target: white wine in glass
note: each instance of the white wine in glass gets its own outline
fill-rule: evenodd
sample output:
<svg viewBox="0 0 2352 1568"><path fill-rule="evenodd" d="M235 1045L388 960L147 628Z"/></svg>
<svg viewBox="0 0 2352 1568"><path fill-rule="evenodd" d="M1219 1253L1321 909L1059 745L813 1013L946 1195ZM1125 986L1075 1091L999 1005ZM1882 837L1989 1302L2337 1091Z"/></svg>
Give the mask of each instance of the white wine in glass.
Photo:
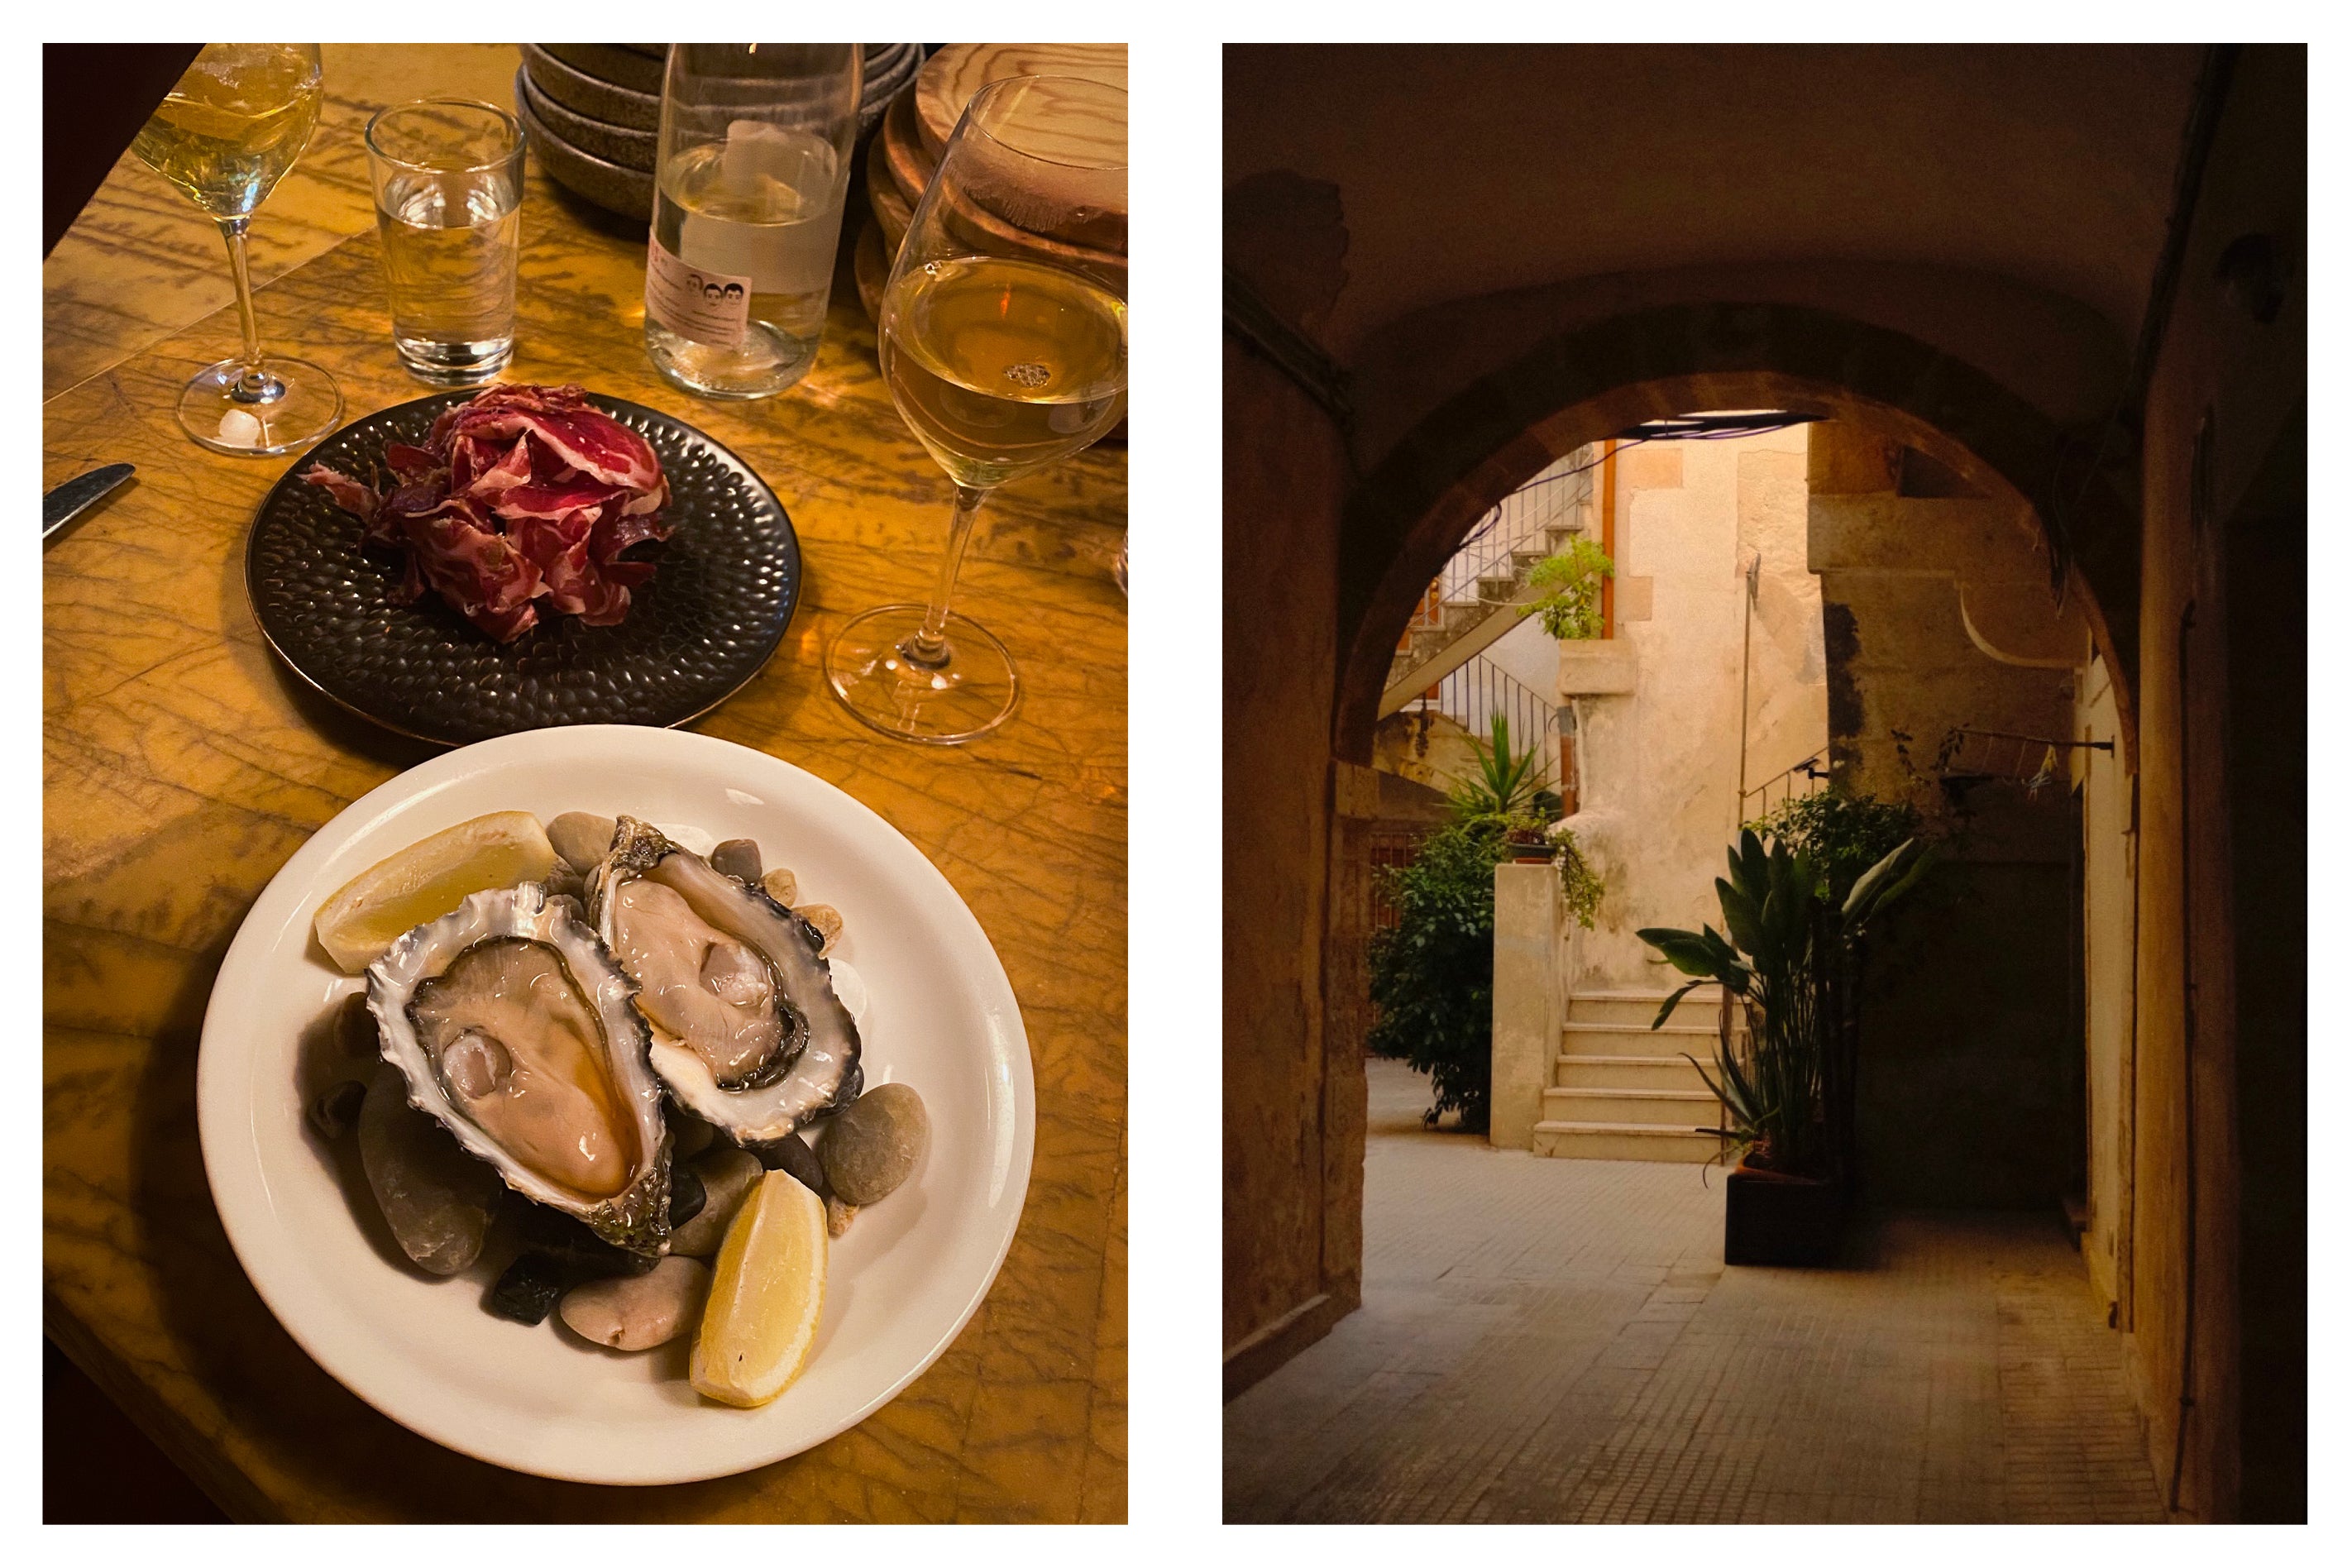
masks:
<svg viewBox="0 0 2352 1568"><path fill-rule="evenodd" d="M264 357L258 340L244 245L249 218L299 158L317 123L323 92L317 45L206 45L132 142L132 153L216 221L229 253L243 336L243 353L203 370L183 391L178 416L190 437L213 450L244 456L277 456L308 447L335 428L342 408L340 389L326 370L300 360Z"/></svg>
<svg viewBox="0 0 2352 1568"><path fill-rule="evenodd" d="M948 606L978 510L994 487L1070 457L1115 426L1124 411L1127 371L1125 258L1126 177L1124 150L1125 93L1078 79L1023 78L992 83L971 100L911 224L883 295L878 342L884 380L903 419L957 487L946 555L929 604L882 605L846 623L826 652L827 683L856 717L883 732L931 744L963 742L997 729L1018 703L1020 672L998 638Z"/></svg>

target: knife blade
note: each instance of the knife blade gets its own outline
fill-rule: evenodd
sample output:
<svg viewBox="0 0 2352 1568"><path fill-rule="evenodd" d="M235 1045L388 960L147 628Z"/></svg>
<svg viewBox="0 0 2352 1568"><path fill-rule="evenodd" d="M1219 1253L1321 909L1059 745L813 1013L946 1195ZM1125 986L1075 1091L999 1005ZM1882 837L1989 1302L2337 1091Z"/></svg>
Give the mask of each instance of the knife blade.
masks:
<svg viewBox="0 0 2352 1568"><path fill-rule="evenodd" d="M106 466L77 477L47 492L42 500L42 538L45 542L135 474L133 464L119 463Z"/></svg>

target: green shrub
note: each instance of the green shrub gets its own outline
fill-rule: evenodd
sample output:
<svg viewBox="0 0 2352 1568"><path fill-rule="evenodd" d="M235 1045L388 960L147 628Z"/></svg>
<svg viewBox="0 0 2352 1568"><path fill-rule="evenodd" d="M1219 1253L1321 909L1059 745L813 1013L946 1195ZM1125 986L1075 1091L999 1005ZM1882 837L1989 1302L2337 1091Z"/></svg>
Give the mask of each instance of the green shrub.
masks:
<svg viewBox="0 0 2352 1568"><path fill-rule="evenodd" d="M1842 904L1861 874L1921 830L1920 814L1910 804L1882 801L1866 794L1849 795L1825 789L1810 795L1793 798L1741 826L1769 840L1775 840L1805 856L1815 870L1817 896L1833 904Z"/></svg>
<svg viewBox="0 0 2352 1568"><path fill-rule="evenodd" d="M1593 929L1596 913L1606 886L1583 855L1572 833L1560 830L1554 835L1555 850L1554 864L1559 873L1564 906L1584 930Z"/></svg>
<svg viewBox="0 0 2352 1568"><path fill-rule="evenodd" d="M1435 1100L1427 1120L1457 1109L1466 1130L1483 1131L1487 1124L1491 1067L1495 866L1508 858L1509 818L1482 816L1454 822L1430 836L1412 864L1384 872L1386 895L1400 913L1397 926L1374 933L1370 952L1371 998L1377 1010L1367 1046L1381 1056L1402 1059L1431 1079Z"/></svg>

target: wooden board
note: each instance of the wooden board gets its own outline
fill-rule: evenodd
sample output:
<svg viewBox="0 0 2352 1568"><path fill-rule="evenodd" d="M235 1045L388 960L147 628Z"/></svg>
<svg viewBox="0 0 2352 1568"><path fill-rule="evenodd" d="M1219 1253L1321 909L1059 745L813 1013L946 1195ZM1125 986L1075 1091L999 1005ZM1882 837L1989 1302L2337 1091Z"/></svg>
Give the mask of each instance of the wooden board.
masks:
<svg viewBox="0 0 2352 1568"><path fill-rule="evenodd" d="M949 46L925 63L915 90L919 132L932 162L936 163L971 97L988 83L1013 77L1034 75L1076 76L1127 89L1127 47L1123 44L957 44ZM1126 153L1123 127L1115 142L1107 136L1073 132L1071 150L1094 161L1108 153L1122 163Z"/></svg>

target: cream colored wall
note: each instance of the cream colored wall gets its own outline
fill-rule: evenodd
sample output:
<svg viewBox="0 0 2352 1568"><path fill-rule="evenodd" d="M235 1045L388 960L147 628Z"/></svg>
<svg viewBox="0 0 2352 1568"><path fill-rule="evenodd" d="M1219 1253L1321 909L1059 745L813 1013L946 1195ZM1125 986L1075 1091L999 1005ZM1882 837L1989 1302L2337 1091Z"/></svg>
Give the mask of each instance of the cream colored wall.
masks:
<svg viewBox="0 0 2352 1568"><path fill-rule="evenodd" d="M2079 684L2074 708L2074 739L2116 743L2111 752L2081 748L2073 754L2073 782L2082 794L2084 837L2084 914L2090 1213L2082 1245L2095 1292L2117 1308L2117 1327L2128 1327L2129 1306L2133 1040L2132 952L2135 932L2137 848L2131 781L2123 765L2115 690L2105 662L2094 657Z"/></svg>
<svg viewBox="0 0 2352 1568"><path fill-rule="evenodd" d="M1806 570L1807 431L1802 426L1735 440L1657 443L1623 451L1618 460L1616 638L1633 657L1632 689L1604 695L1562 690L1577 710L1580 810L1568 825L1608 886L1593 931L1574 933L1572 966L1580 988L1652 987L1665 984L1637 929L1720 922L1712 886L1739 818L1744 569L1759 552L1762 558L1749 642L1748 772L1751 785L1826 745L1827 714L1818 582Z"/></svg>

